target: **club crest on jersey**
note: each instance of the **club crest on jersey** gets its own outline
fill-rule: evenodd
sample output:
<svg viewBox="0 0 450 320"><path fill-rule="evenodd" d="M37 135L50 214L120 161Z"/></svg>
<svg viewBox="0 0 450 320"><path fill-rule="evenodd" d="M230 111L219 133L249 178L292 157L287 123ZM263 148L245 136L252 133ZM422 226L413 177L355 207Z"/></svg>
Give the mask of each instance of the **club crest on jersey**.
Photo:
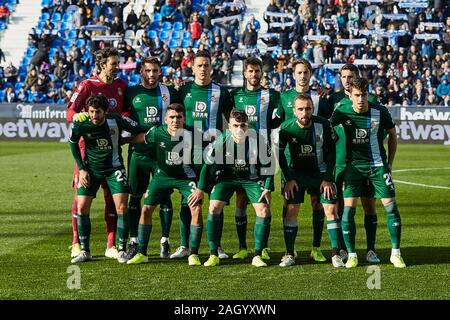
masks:
<svg viewBox="0 0 450 320"><path fill-rule="evenodd" d="M163 94L162 96L162 100L165 102L166 102L168 98L167 94Z"/></svg>
<svg viewBox="0 0 450 320"><path fill-rule="evenodd" d="M376 129L378 127L379 123L378 121L372 121L371 123L371 127L372 129Z"/></svg>
<svg viewBox="0 0 450 320"><path fill-rule="evenodd" d="M116 131L114 129L110 129L109 133L110 133L111 136L116 134Z"/></svg>
<svg viewBox="0 0 450 320"><path fill-rule="evenodd" d="M216 96L217 95L213 94L211 96L211 100L214 104L216 101Z"/></svg>
<svg viewBox="0 0 450 320"><path fill-rule="evenodd" d="M316 142L320 142L321 139L320 135L317 134L316 137Z"/></svg>
<svg viewBox="0 0 450 320"><path fill-rule="evenodd" d="M109 108L111 109L116 108L117 104L117 100L114 98L109 98L108 100L109 104Z"/></svg>
<svg viewBox="0 0 450 320"><path fill-rule="evenodd" d="M261 97L260 99L260 103L263 104L265 104L267 102L265 97Z"/></svg>

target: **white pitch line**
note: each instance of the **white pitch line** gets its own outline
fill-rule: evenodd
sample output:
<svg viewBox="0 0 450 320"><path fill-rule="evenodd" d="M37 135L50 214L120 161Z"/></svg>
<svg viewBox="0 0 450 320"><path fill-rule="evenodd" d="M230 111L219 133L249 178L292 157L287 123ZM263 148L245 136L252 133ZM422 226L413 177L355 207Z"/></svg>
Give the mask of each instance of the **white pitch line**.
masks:
<svg viewBox="0 0 450 320"><path fill-rule="evenodd" d="M425 187L429 188L442 189L450 190L450 187L438 186L424 184L408 182L406 181L398 180L394 178L394 183L400 183L409 185Z"/></svg>
<svg viewBox="0 0 450 320"><path fill-rule="evenodd" d="M394 170L391 172L404 172L417 171L421 171L438 170L449 170L450 168L450 167L445 167L441 168L420 168L402 169Z"/></svg>

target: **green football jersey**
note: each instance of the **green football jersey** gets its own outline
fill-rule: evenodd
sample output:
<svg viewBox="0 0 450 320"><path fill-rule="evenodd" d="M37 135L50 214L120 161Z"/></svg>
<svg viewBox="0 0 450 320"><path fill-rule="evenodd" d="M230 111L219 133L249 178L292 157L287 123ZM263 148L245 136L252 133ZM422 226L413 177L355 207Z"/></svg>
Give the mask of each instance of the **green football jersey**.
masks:
<svg viewBox="0 0 450 320"><path fill-rule="evenodd" d="M223 133L214 143L208 154L208 160L209 164L204 164L199 181L199 189L212 180L212 175L216 175L220 170L220 174L216 180L241 180L256 181L263 180L265 189L270 189L273 181L273 175L269 167L275 162L271 162L272 158L270 148L267 143L259 143L258 139L251 139L248 137L240 144L236 143L233 138L231 132ZM262 158L266 163L262 164Z"/></svg>
<svg viewBox="0 0 450 320"><path fill-rule="evenodd" d="M335 132L338 137L338 140L336 144L336 166L341 168L345 167L346 161L346 139L344 130L342 125L334 127ZM349 97L345 93L345 91L341 91L332 93L328 99L324 99L324 105L328 106L322 109L326 110L331 110L331 113L327 113L324 117L328 119L331 117L333 111L340 105L345 104L352 103ZM370 94L367 101L374 103L378 103L377 96Z"/></svg>
<svg viewBox="0 0 450 320"><path fill-rule="evenodd" d="M335 136L328 120L317 116L313 116L312 121L312 125L308 128L301 128L296 119L292 119L283 123L280 129L279 137L280 159L280 167L287 180L291 180L296 172L303 172L307 174L313 174L318 173L323 177L322 179L329 181L334 181L333 176L333 172L335 164ZM288 164L284 151L288 147L291 158Z"/></svg>
<svg viewBox="0 0 450 320"><path fill-rule="evenodd" d="M385 135L385 130L389 130L396 127L387 108L376 103L369 102L369 110L361 114L356 113L353 109L352 102L349 103L339 104L330 119L333 126L342 124L346 138L346 161L351 163L356 166L383 166L386 162L386 152L384 148L383 142Z"/></svg>
<svg viewBox="0 0 450 320"><path fill-rule="evenodd" d="M320 99L316 91L309 90L306 92L298 92L294 89L287 91L281 93L281 107L277 109L277 114L279 118L283 121L287 121L291 119L295 118L293 110L295 97L300 94L304 93L312 98L314 105L314 115L318 115L321 116L326 115L327 111L323 111L324 109L328 110L328 106L323 99Z"/></svg>
<svg viewBox="0 0 450 320"><path fill-rule="evenodd" d="M79 169L89 169L93 174L101 176L106 175L112 171L123 167L123 161L120 140L122 131L127 131L135 135L148 130L145 127L139 126L138 123L129 118L121 116L117 114L111 114L107 113L105 122L101 125L94 125L90 119L84 122L72 122L72 131L70 141L71 148L78 165ZM81 154L74 153L75 149L78 148L78 143L82 136L85 143L85 157L83 162L81 159Z"/></svg>
<svg viewBox="0 0 450 320"><path fill-rule="evenodd" d="M157 163L157 167L155 175L164 176L180 179L192 179L197 176L191 166L192 160L191 152L192 138L192 133L184 129L184 134L178 139L174 139L167 130L167 124L159 127L154 127L149 130L145 136L145 143L148 144ZM187 138L187 142L183 140ZM188 159L185 159L187 155Z"/></svg>
<svg viewBox="0 0 450 320"><path fill-rule="evenodd" d="M158 84L154 89L147 89L140 85L128 87L126 91L125 102L126 106L131 107L131 118L143 126L149 129L155 126L159 126L164 124L164 119L167 107L172 103L178 102L177 91L172 87L168 87L162 84ZM137 153L143 155L149 155L149 147L144 144L136 144L132 146L132 150Z"/></svg>
<svg viewBox="0 0 450 320"><path fill-rule="evenodd" d="M221 87L213 82L205 86L200 86L193 82L189 82L179 88L179 95L181 103L185 106L186 128L192 131L196 122L200 122L202 126L200 129L197 125L196 129L204 131L211 129L223 130L223 126L222 115L230 112L232 108L229 93L226 89Z"/></svg>
<svg viewBox="0 0 450 320"><path fill-rule="evenodd" d="M272 89L260 89L253 91L243 88L233 89L231 93L231 97L233 105L236 109L245 111L249 119L249 128L253 129L262 134L267 138L270 134L271 130L277 128L277 118L275 113L280 104L280 93Z"/></svg>

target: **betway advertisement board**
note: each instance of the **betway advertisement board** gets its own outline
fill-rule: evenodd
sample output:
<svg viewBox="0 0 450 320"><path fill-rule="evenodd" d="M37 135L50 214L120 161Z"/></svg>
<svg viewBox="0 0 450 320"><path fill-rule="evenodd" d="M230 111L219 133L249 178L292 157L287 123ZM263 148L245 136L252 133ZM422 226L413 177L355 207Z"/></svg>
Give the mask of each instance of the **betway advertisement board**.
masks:
<svg viewBox="0 0 450 320"><path fill-rule="evenodd" d="M66 106L53 104L0 104L0 140L53 140L61 142L67 142L70 136L70 127L66 120ZM395 122L398 136L400 143L429 143L450 145L450 108L428 106L424 107L388 107Z"/></svg>
<svg viewBox="0 0 450 320"><path fill-rule="evenodd" d="M396 124L396 129L400 144L401 143L426 143L450 145L450 108L446 107L390 107L391 114Z"/></svg>
<svg viewBox="0 0 450 320"><path fill-rule="evenodd" d="M66 111L67 107L65 105L45 104L22 104L0 104L0 140L52 140L62 142L68 142L70 135L70 126L66 121Z"/></svg>

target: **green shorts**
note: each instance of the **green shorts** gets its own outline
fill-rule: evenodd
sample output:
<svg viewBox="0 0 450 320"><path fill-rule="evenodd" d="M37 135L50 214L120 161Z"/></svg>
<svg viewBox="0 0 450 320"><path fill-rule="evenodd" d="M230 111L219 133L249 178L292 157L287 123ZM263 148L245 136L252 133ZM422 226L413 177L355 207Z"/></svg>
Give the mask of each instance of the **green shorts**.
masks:
<svg viewBox="0 0 450 320"><path fill-rule="evenodd" d="M129 178L129 182L131 194L138 195L142 195L145 193L150 181L150 176L153 172L154 162L150 157L133 152L129 160L128 168Z"/></svg>
<svg viewBox="0 0 450 320"><path fill-rule="evenodd" d="M170 177L165 176L155 175L151 181L149 185L146 193L144 197L144 205L158 205L163 202L166 197L172 193L175 188L182 194L182 205L186 205L189 196L196 188L196 181L187 179L178 179Z"/></svg>
<svg viewBox="0 0 450 320"><path fill-rule="evenodd" d="M343 197L344 185L344 177L345 167L336 167L335 172L335 178L337 190L337 195L342 198ZM375 196L375 190L373 184L369 181L371 180L367 179L361 183L361 197L370 198L374 198Z"/></svg>
<svg viewBox="0 0 450 320"><path fill-rule="evenodd" d="M351 164L348 164L344 173L344 189L343 194L344 198L360 197L362 194L362 187L366 180L370 181L374 188L374 198L395 198L395 187L392 180L392 177L387 165L379 167L357 167Z"/></svg>
<svg viewBox="0 0 450 320"><path fill-rule="evenodd" d="M264 190L264 181L238 180L230 180L226 181L222 181L216 184L211 191L210 200L216 200L226 202L228 202L233 195L237 191L243 191L245 192L250 203L261 203L259 200Z"/></svg>
<svg viewBox="0 0 450 320"><path fill-rule="evenodd" d="M97 176L89 172L90 178L90 185L88 188L82 187L80 183L78 184L77 195L87 196L91 196L95 198L97 192L100 186L102 181L106 182L110 190L112 195L116 194L125 193L130 193L130 190L124 168L119 168L109 174L102 176Z"/></svg>
<svg viewBox="0 0 450 320"><path fill-rule="evenodd" d="M311 196L313 195L320 196L320 189L315 188L311 187L307 187L309 188L306 188L306 192ZM283 198L284 196L284 190L286 182L285 178L282 172L281 173L281 194Z"/></svg>
<svg viewBox="0 0 450 320"><path fill-rule="evenodd" d="M304 203L304 198L305 192L311 195L320 195L320 203L325 204L336 204L336 197L332 199L326 199L323 194L320 193L320 186L323 180L320 176L316 176L304 174L299 174L294 177L299 189L296 193L295 191L294 197L286 201L289 204L299 204Z"/></svg>

